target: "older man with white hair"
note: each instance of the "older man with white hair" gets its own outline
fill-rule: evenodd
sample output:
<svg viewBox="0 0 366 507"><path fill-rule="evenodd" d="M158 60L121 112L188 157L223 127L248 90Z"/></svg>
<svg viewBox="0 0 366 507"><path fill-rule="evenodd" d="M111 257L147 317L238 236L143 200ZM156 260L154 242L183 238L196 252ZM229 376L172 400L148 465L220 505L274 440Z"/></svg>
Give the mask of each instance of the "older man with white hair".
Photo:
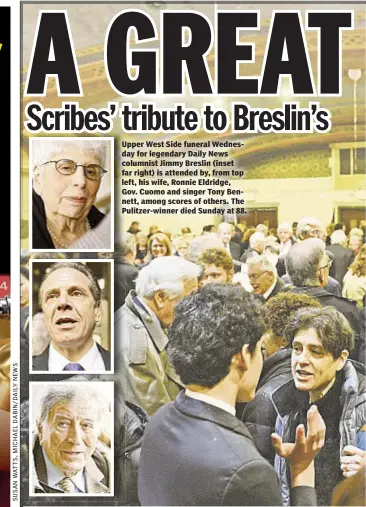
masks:
<svg viewBox="0 0 366 507"><path fill-rule="evenodd" d="M265 244L265 236L263 232L254 232L256 233L252 234L249 240L249 244L250 246L248 250L241 256L240 261L244 263L246 263L246 262L249 258L258 256L262 254L264 250Z"/></svg>
<svg viewBox="0 0 366 507"><path fill-rule="evenodd" d="M238 261L240 257L240 245L232 241L232 235L234 231L234 227L231 223L227 222L221 222L217 229L217 235L219 239L222 243L222 247L230 254L233 259Z"/></svg>
<svg viewBox="0 0 366 507"><path fill-rule="evenodd" d="M296 232L297 238L301 241L310 238L318 238L321 236L322 232L321 222L317 218L313 217L303 217L298 223Z"/></svg>
<svg viewBox="0 0 366 507"><path fill-rule="evenodd" d="M124 400L135 404L141 407L150 415L154 414L158 408L174 400L183 385L168 360L166 350L168 339L165 331L173 321L175 307L178 302L196 290L200 268L196 265L178 256L156 258L141 270L136 281L136 291L131 291L127 297L125 304L115 313L116 353L116 372L118 376L120 392Z"/></svg>
<svg viewBox="0 0 366 507"><path fill-rule="evenodd" d="M284 256L288 253L295 241L292 237L292 226L288 223L280 223L277 228L277 235L280 241L280 256Z"/></svg>
<svg viewBox="0 0 366 507"><path fill-rule="evenodd" d="M41 399L36 422L37 430L34 435L33 448L33 463L30 480L33 492L37 494L66 494L103 495L110 494L111 478L113 471L110 448L99 438L102 433L102 420L109 410L109 404L112 400L102 397L92 384L84 383L67 384L61 383L46 385Z"/></svg>
<svg viewBox="0 0 366 507"><path fill-rule="evenodd" d="M288 288L288 287L282 279L278 277L276 267L270 262L266 256L263 255L250 258L247 262L248 272L248 277L254 293L264 296L265 301Z"/></svg>

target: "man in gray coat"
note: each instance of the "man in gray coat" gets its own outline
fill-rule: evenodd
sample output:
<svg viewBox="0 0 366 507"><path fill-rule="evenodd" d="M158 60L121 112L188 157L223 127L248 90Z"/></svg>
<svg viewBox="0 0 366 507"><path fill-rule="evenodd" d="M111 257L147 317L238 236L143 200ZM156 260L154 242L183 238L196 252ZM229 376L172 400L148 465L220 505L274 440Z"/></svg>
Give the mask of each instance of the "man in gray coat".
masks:
<svg viewBox="0 0 366 507"><path fill-rule="evenodd" d="M140 271L136 283L136 291L131 291L127 297L125 303L115 314L116 356L116 371L122 399L141 407L150 415L154 414L158 408L174 400L183 385L167 358L166 348L168 343L166 331L173 319L175 306L182 299L197 289L197 283L200 267L180 257L172 256L156 258Z"/></svg>

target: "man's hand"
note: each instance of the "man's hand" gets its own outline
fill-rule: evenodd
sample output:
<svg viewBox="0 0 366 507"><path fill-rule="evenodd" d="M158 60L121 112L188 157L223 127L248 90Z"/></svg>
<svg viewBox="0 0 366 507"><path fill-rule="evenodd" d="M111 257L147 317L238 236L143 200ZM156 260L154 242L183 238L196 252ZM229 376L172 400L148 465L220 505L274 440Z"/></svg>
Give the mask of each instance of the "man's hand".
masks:
<svg viewBox="0 0 366 507"><path fill-rule="evenodd" d="M300 472L306 469L312 462L317 454L324 445L326 426L316 406L314 404L309 410L307 414L307 421L308 431L306 436L304 425L299 425L296 430L296 436L295 443L283 443L281 437L275 433L271 434L272 444L278 455L289 460L292 469L295 469Z"/></svg>
<svg viewBox="0 0 366 507"><path fill-rule="evenodd" d="M352 445L349 445L344 448L341 458L341 468L343 472L343 477L349 477L357 473L357 471L365 465L366 456L366 452Z"/></svg>

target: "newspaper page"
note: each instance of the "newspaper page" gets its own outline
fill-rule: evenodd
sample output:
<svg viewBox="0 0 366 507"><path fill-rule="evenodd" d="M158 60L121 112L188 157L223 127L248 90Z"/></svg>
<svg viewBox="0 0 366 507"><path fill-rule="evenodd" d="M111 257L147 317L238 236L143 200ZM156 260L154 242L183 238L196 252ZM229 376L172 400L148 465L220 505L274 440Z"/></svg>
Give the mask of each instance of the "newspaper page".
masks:
<svg viewBox="0 0 366 507"><path fill-rule="evenodd" d="M179 299L209 282L240 285L266 299L286 275L285 255L299 238L299 223L307 216L302 234L320 238L329 245L333 230L344 229L344 243L354 259L365 240L365 2L324 3L284 2L95 2L23 2L21 8L21 252L20 332L13 345L20 348L20 362L12 377L19 397L13 403L12 486L11 503L15 506L136 505L155 501L139 496L137 475L139 451L147 420L159 409L175 399L184 386L167 357L168 332L177 300L158 289L168 270L188 269L195 280ZM259 257L269 264L267 283L255 282L250 258ZM162 480L158 470L150 470L156 484ZM132 437L128 416L137 425ZM343 479L340 463L336 465L339 482ZM158 268L157 276L146 273Z"/></svg>

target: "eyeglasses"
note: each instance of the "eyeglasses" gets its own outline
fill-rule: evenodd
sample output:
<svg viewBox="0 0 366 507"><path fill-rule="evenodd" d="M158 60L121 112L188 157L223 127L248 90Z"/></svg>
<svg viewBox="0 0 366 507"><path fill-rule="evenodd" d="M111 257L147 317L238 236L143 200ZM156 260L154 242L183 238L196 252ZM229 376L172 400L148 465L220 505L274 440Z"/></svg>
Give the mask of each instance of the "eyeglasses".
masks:
<svg viewBox="0 0 366 507"><path fill-rule="evenodd" d="M327 261L329 262L323 266L320 266L319 269L321 269L330 268L332 265L332 260L329 260L331 261Z"/></svg>
<svg viewBox="0 0 366 507"><path fill-rule="evenodd" d="M50 163L54 163L56 169L60 174L65 175L71 175L75 173L78 167L83 167L85 177L91 180L100 180L107 171L97 164L90 164L86 165L80 164L68 159L62 159L57 161L48 161L41 165L44 165Z"/></svg>
<svg viewBox="0 0 366 507"><path fill-rule="evenodd" d="M262 274L267 273L268 273L268 271L264 271L258 274L254 274L248 275L248 277L250 281L256 281Z"/></svg>

